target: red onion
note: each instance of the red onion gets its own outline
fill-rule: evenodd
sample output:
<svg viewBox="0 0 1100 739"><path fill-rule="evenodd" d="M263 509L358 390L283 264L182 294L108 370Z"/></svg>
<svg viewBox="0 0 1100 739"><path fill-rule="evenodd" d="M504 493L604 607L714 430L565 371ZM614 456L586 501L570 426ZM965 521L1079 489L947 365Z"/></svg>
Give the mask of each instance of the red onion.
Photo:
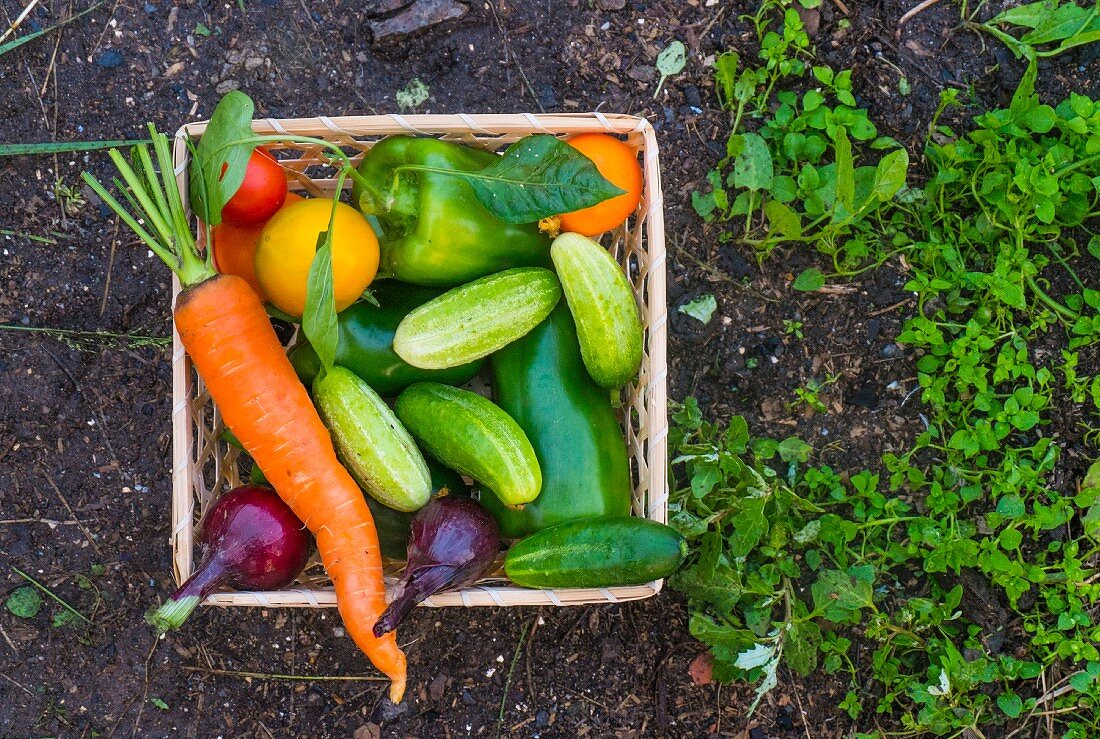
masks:
<svg viewBox="0 0 1100 739"><path fill-rule="evenodd" d="M178 628L208 594L223 584L250 590L270 590L288 585L300 574L306 563L311 549L311 536L300 521L271 487L248 485L230 490L217 500L204 517L202 525L200 564L190 578L158 609L147 616L147 620L161 631Z"/></svg>
<svg viewBox="0 0 1100 739"><path fill-rule="evenodd" d="M469 498L447 496L431 500L413 517L407 551L408 561L403 578L396 587L395 597L372 628L376 638L394 629L416 604L443 590L462 588L475 582L492 566L500 547L499 527L493 517L478 503Z"/></svg>

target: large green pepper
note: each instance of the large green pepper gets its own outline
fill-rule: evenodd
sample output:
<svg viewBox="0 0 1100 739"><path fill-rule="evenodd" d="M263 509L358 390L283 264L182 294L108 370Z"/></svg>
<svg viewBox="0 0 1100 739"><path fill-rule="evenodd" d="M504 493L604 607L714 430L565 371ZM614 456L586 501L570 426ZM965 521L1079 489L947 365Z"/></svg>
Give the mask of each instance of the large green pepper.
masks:
<svg viewBox="0 0 1100 739"><path fill-rule="evenodd" d="M391 280L384 280L372 284L372 292L379 305L364 301L357 302L338 315L339 335L335 363L350 370L361 378L379 394L384 396L397 395L407 386L416 382L429 381L455 385L466 384L481 368L485 360L479 360L456 367L440 370L426 370L410 366L394 352L392 345L397 325L411 310L442 294L443 290L406 284ZM312 346L304 341L293 347L289 355L296 372L309 388L320 369L320 361Z"/></svg>
<svg viewBox="0 0 1100 739"><path fill-rule="evenodd" d="M540 495L520 510L506 507L489 491L482 492L482 502L493 513L505 538L519 538L553 525L576 519L629 515L631 508L631 484L626 444L607 390L600 388L587 374L581 355L574 322L567 305L562 300L546 320L525 336L491 355L494 401L518 422L533 445L544 478Z"/></svg>
<svg viewBox="0 0 1100 739"><path fill-rule="evenodd" d="M364 214L376 216L381 228L380 243L381 249L380 274L419 285L453 286L508 268L523 266L549 266L549 238L540 232L536 224L507 224L494 217L478 201L469 185L458 178L443 174L396 169L404 164L462 171L477 171L491 164L498 156L490 152L436 139L398 136L386 139L373 146L361 162L352 192L352 201Z"/></svg>

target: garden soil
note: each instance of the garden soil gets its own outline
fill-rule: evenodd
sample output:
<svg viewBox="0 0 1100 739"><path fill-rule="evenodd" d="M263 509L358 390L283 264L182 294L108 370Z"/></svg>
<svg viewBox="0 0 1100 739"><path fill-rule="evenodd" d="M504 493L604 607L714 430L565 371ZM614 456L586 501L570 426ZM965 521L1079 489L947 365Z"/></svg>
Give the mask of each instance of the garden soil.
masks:
<svg viewBox="0 0 1100 739"><path fill-rule="evenodd" d="M0 598L26 583L17 567L90 619L66 621L59 603L46 598L37 616L23 619L0 609L0 737L837 737L859 727L835 708L847 687L829 678L783 674L754 717L746 715L752 688L709 683L681 598L671 591L645 602L566 609L417 609L400 630L409 658L410 690L405 704L383 700L385 686L344 633L334 610L202 609L178 632L158 640L141 618L172 589L169 543L171 354L153 341L111 335L170 336L170 286L166 269L125 228L120 229L79 180L82 169L108 176L103 153L0 158L0 324L95 332L67 340L25 330L0 329ZM754 55L752 27L738 17L756 4L708 0L473 1L462 15L410 35L394 35L372 12L401 2L243 2L108 0L61 30L0 56L0 143L141 138L146 120L170 132L186 121L208 117L221 92L238 86L256 99L258 116L296 117L397 111L396 93L418 78L430 91L416 112L604 111L646 115L656 128L665 187L670 305L669 394L695 395L711 418L744 414L756 435L799 435L814 445L814 460L853 471L905 446L921 427L911 358L894 342L902 321L914 310L902 262L812 296L791 291L792 276L815 262L809 253L779 252L762 269L752 254L718 243L718 232L695 216L689 201L709 167L724 155L729 116L718 108L707 59L727 49ZM805 17L820 57L835 68L852 68L857 99L916 157L938 99L948 86L965 90L964 98L984 107L1006 104L1022 70L1001 47L960 26L959 5L943 1L898 28L899 17L914 3L828 0ZM1097 96L1100 64L1088 47L1046 64L1040 72L1045 100L1075 89ZM829 412L811 417L788 408L794 390L813 378L837 380L822 393ZM88 7L85 1L44 0L29 14L22 35ZM655 56L673 38L687 44L690 60L659 92ZM674 309L699 294L714 293L718 310L706 326ZM1078 434L1070 410L1056 430L1083 470ZM22 11L24 0L0 0L0 32ZM421 3L458 16L463 3ZM909 95L899 94L899 78L909 80Z"/></svg>

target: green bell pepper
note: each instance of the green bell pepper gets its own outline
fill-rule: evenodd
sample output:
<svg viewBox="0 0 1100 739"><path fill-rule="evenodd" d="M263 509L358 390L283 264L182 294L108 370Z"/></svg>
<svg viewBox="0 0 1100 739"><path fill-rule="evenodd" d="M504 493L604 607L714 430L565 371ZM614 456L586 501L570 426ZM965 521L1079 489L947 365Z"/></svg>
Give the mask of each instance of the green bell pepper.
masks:
<svg viewBox="0 0 1100 739"><path fill-rule="evenodd" d="M631 510L631 482L627 447L608 392L590 378L583 363L574 322L567 305L562 300L545 321L523 337L490 356L494 401L520 425L534 448L542 473L542 488L539 496L519 509L505 506L492 492L484 489L480 500L498 521L505 538L519 538L554 525L577 519L629 515Z"/></svg>
<svg viewBox="0 0 1100 739"><path fill-rule="evenodd" d="M430 381L454 385L464 385L483 367L484 359L442 370L426 370L410 366L394 352L392 345L397 326L410 311L443 293L442 289L410 285L391 280L383 280L373 284L371 290L379 306L362 300L338 314L338 343L335 361L337 365L345 367L361 378L381 396L397 395L407 386L416 382ZM311 345L304 339L290 350L289 358L300 379L309 388L320 369L320 360Z"/></svg>
<svg viewBox="0 0 1100 739"><path fill-rule="evenodd" d="M352 191L352 203L368 216L375 216L381 228L379 274L419 285L455 286L504 269L522 266L549 266L550 238L539 231L537 224L508 224L494 217L480 204L470 186L458 178L438 173L401 170L401 166L421 166L460 171L477 171L497 160L497 154L433 138L394 136L375 144L361 161Z"/></svg>

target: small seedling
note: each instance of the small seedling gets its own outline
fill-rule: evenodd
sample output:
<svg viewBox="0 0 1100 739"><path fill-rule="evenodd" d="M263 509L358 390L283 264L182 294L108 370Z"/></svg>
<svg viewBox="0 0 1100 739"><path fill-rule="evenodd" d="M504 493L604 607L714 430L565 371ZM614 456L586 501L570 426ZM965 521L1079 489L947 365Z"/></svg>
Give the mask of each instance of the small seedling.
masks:
<svg viewBox="0 0 1100 739"><path fill-rule="evenodd" d="M692 317L704 324L709 324L717 307L717 302L714 294L705 294L682 305L678 309L678 311Z"/></svg>
<svg viewBox="0 0 1100 739"><path fill-rule="evenodd" d="M418 107L428 100L430 95L429 87L418 78L414 78L407 84L405 88L397 92L395 96L396 101L399 107L403 110L413 109Z"/></svg>
<svg viewBox="0 0 1100 739"><path fill-rule="evenodd" d="M658 85L653 96L656 100L664 83L669 76L679 74L684 68L686 64L686 47L680 40L673 40L658 56L656 60L656 66L661 75Z"/></svg>
<svg viewBox="0 0 1100 739"><path fill-rule="evenodd" d="M784 319L784 330L785 334L794 336L800 340L804 340L803 325L801 321L793 319Z"/></svg>

